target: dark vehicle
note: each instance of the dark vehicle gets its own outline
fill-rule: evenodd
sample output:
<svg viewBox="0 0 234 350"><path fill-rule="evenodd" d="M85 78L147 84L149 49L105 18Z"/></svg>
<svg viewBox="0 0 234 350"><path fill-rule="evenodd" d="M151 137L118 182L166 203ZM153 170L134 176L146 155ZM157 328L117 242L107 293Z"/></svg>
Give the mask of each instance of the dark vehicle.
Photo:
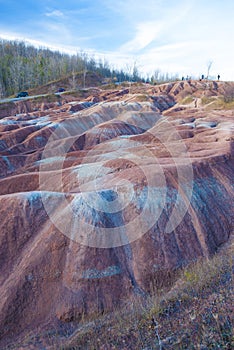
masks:
<svg viewBox="0 0 234 350"><path fill-rule="evenodd" d="M63 88L59 88L56 92L56 93L63 92L66 90Z"/></svg>
<svg viewBox="0 0 234 350"><path fill-rule="evenodd" d="M24 97L28 96L28 92L24 91L20 92L16 95L16 98Z"/></svg>

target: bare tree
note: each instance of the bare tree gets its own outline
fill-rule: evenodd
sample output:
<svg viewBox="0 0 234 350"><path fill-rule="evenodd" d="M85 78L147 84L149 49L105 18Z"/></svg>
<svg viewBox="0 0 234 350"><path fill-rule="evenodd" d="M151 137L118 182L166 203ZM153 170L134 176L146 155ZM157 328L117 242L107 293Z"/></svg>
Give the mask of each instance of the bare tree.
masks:
<svg viewBox="0 0 234 350"><path fill-rule="evenodd" d="M154 72L153 77L154 82L158 82L160 77L160 71L161 73L160 69L156 69Z"/></svg>
<svg viewBox="0 0 234 350"><path fill-rule="evenodd" d="M74 70L72 71L71 86L74 91L76 88L76 74Z"/></svg>
<svg viewBox="0 0 234 350"><path fill-rule="evenodd" d="M211 61L210 59L207 63L207 79L209 79L209 75L211 67L213 63L212 59Z"/></svg>
<svg viewBox="0 0 234 350"><path fill-rule="evenodd" d="M36 48L23 42L2 40L0 38L0 94L2 97L9 96L21 90L25 90L49 83L64 78L68 79L70 85L73 89L77 87L77 73L82 74L82 84L85 89L87 82L87 72L93 72L97 73L97 77L115 79L120 81L129 80L130 86L132 80L136 81L141 80L136 62L136 60L126 66L129 74L123 70L114 70L105 59L99 65L93 57L90 58L85 52L76 53L75 55L70 55L56 51L51 51L46 48ZM53 87L54 89L56 84L54 83Z"/></svg>
<svg viewBox="0 0 234 350"><path fill-rule="evenodd" d="M151 84L155 84L159 82L160 80L160 74L161 70L159 69L155 69L155 70L151 76L150 80Z"/></svg>
<svg viewBox="0 0 234 350"><path fill-rule="evenodd" d="M137 60L135 60L126 64L126 70L128 75L129 87L129 95L130 93L132 80L135 81L138 79L139 75L138 67L137 64Z"/></svg>
<svg viewBox="0 0 234 350"><path fill-rule="evenodd" d="M129 84L129 93L130 95L131 85L132 70L132 66L131 63L127 62L129 63L126 63L126 70L128 78Z"/></svg>
<svg viewBox="0 0 234 350"><path fill-rule="evenodd" d="M86 82L87 66L87 60L88 62L87 54L84 53L82 59L83 57L83 86L84 90L86 86Z"/></svg>
<svg viewBox="0 0 234 350"><path fill-rule="evenodd" d="M0 79L0 98L3 98L4 96L4 87Z"/></svg>
<svg viewBox="0 0 234 350"><path fill-rule="evenodd" d="M85 89L86 85L86 79L87 69L85 64L83 72L83 86Z"/></svg>

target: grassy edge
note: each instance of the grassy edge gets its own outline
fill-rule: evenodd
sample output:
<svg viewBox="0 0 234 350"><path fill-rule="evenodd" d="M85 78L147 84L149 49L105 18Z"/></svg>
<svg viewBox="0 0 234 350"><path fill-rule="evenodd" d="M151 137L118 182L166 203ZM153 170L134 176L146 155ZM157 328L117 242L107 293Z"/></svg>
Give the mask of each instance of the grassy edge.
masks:
<svg viewBox="0 0 234 350"><path fill-rule="evenodd" d="M170 290L162 290L148 297L135 296L132 300L128 300L122 307L110 312L92 315L88 319L84 317L75 331L61 335L55 328L46 332L38 334L31 332L13 345L9 345L6 349L33 349L44 348L48 350L110 350L114 349L129 350L152 350L156 349L163 350L195 350L222 349L231 350L234 346L233 328L234 320L234 310L232 305L233 287L233 259L234 245L231 240L217 253L210 259L202 258L192 263L181 271L179 277Z"/></svg>
<svg viewBox="0 0 234 350"><path fill-rule="evenodd" d="M168 293L163 292L144 299L137 297L126 304L123 308L101 316L82 326L72 336L59 346L60 350L97 349L159 349L163 348L168 349L212 349L216 348L231 349L234 344L233 333L233 328L231 320L232 315L226 314L231 305L231 290L233 286L233 276L232 272L233 264L233 247L230 247L227 251L217 254L212 259L202 259L192 264L183 270L179 279ZM180 321L185 323L183 328L179 327ZM153 318L157 323L152 323Z"/></svg>

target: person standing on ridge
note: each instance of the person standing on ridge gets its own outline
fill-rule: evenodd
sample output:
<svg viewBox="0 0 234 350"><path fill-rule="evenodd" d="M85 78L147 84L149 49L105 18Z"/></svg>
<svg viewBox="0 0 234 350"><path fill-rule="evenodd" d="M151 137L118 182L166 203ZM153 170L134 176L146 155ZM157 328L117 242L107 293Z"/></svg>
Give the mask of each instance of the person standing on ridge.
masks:
<svg viewBox="0 0 234 350"><path fill-rule="evenodd" d="M217 79L218 77L218 81L220 79L220 75L218 73Z"/></svg>

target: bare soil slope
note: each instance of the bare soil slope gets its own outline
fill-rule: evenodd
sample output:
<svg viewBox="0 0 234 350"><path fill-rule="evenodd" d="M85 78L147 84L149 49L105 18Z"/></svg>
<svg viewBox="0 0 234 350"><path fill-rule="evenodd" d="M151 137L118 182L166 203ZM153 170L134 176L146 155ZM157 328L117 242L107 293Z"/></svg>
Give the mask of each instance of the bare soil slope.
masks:
<svg viewBox="0 0 234 350"><path fill-rule="evenodd" d="M210 109L202 104L202 97L222 97L234 87L231 83L213 82L177 82L153 87L147 85L108 91L93 89L85 98L63 95L53 102L19 101L1 108L0 131L0 200L1 204L0 221L0 295L0 317L1 343L5 344L25 332L40 327L70 328L85 315L114 308L132 296L147 295L152 288L157 289L173 280L173 273L178 269L201 257L211 256L228 240L233 231L233 110ZM187 95L192 97L190 104L183 104L183 100Z"/></svg>

